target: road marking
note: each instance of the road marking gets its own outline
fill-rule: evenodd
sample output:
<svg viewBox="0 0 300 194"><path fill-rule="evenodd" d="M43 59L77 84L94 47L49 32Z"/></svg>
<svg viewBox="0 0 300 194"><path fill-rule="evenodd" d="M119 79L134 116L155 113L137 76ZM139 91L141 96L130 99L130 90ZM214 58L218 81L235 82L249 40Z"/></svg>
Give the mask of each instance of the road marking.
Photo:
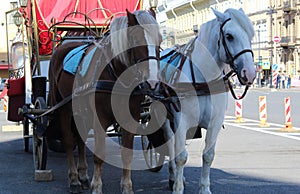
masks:
<svg viewBox="0 0 300 194"><path fill-rule="evenodd" d="M23 129L23 125L5 125L3 126L2 127L2 132L16 132L24 130Z"/></svg>
<svg viewBox="0 0 300 194"><path fill-rule="evenodd" d="M233 119L235 117L231 116L226 116L224 122L225 125L227 125L241 128L258 132L275 135L278 136L296 140L300 141L300 136L299 138L300 133L300 129L298 128L292 127L298 131L296 132L292 132L288 133L279 131L281 128L285 128L285 125L282 125L274 123L267 123L272 127L267 127L263 128L259 127L259 121L251 119L244 118L245 122L243 123L235 123ZM254 123L256 123L257 127L254 126Z"/></svg>

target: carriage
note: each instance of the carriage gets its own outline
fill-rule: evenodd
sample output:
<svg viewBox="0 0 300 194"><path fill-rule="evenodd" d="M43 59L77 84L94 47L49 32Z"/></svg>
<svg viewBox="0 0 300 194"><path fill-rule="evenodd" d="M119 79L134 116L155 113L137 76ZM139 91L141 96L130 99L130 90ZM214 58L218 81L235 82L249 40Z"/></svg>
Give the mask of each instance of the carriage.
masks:
<svg viewBox="0 0 300 194"><path fill-rule="evenodd" d="M122 36L113 36L114 30L120 30L123 24L117 22L126 21L121 19L112 21L106 19L115 14L117 10L108 10L100 3L109 2L113 5L126 6L132 5L131 10L141 8L141 1L125 1L97 1L101 7L90 12L86 12L87 4L81 5L78 0L74 5L75 10L61 19L44 17L40 4L46 0L32 0L30 6L21 10L22 15L26 16L25 23L28 41L26 45L22 40L22 60L25 65L24 72L13 72L9 84L10 89L17 87L9 92L14 112L8 114L10 120L23 121L24 130L25 150L28 150L29 125L33 125L33 146L35 169L42 169L46 168L47 146L55 150L59 150L60 138L56 136L53 141L45 135L49 131L48 119L47 115L59 109L64 109L55 115L69 120L68 109L60 108L71 100L75 101L73 97L81 93L88 93L87 88L95 87L104 93L108 91L110 99L103 95L96 94L91 101L98 100L109 105L109 113L116 109L114 117L121 116L118 105L122 102L128 103L135 108L128 111L125 106L126 116L113 125L117 136L121 132L122 140L127 139L122 149L123 175L121 181L122 193L133 193L130 173L132 158L132 145L132 136L136 131L118 130L130 122L129 127L140 129L129 117L133 116L140 126L159 128L154 134L142 133L142 145L144 150L146 162L152 171L159 171L164 160L165 153L169 155L169 182L174 193L183 193L184 186L183 167L187 160L187 153L185 147L185 142L191 129L195 129L190 137L201 136L201 128L207 129L205 148L203 152L203 167L200 184L200 193L210 193L209 182L209 170L214 157L215 143L225 115L228 87L231 88L228 79L233 74L237 74L239 80L246 88L242 98L255 78L255 72L251 42L254 32L250 21L242 10L229 9L223 13L213 10L216 18L202 25L199 34L183 47L167 49L161 52L158 49L161 41L157 23L149 28L145 27L139 28L141 19L127 11L127 27L138 27L131 30L125 30ZM104 69L108 70L108 76L120 78L116 73L113 62L126 64L125 69L130 73L123 80L114 82L104 81L90 82L75 89L75 95L67 95L59 102L50 107L47 106L47 77L43 75L47 61L52 54L50 65L58 63L68 55L64 54L62 59L59 54L75 47L88 48L75 40L84 40L87 44L92 43L98 45L98 40L106 42L108 26L111 40L109 45L112 50L120 53L120 58L109 61L104 47L100 44L99 48L103 57L100 62L108 64ZM88 178L86 174L87 166L83 163L78 165L78 173L73 160L69 160L73 169L69 168L70 188L71 192L79 192L78 188L87 183ZM94 159L95 169L92 184L93 192L102 193L101 169L102 159ZM103 107L96 107L91 116L83 117L87 119L96 116L104 121L105 128L112 124L105 113ZM114 49L118 39L124 38L136 48L123 49L128 46L121 42L122 50ZM103 133L101 138L95 134L95 142L101 144L100 148L96 146L96 153L103 157ZM126 98L132 94L125 90L133 87L130 92L136 92L135 88L142 89L142 93L137 92L134 100ZM58 17L58 6L48 11L46 15L52 12ZM59 87L51 82L49 94ZM223 71L228 63L231 70L225 76ZM144 62L147 61L147 66L130 65ZM167 145L167 150L157 148L161 144ZM143 22L149 24L155 14ZM12 50L17 49L17 44L13 42L11 46ZM80 107L79 112L84 110L78 101L75 107ZM68 79L64 79L66 88L70 87ZM97 18L105 18L101 22L93 20ZM88 71L93 79L96 73ZM154 60L154 66L150 67L150 60ZM119 100L119 95L124 95L125 99ZM91 17L95 10L97 14L95 18ZM137 36L131 32L143 32ZM86 11L75 11L81 7ZM75 144L68 144L69 152L71 147ZM149 51L146 56L141 51ZM149 78L159 82L153 83ZM168 108L161 108L162 104ZM28 45L28 50L23 48ZM75 43L75 46L67 42ZM55 72L49 75L55 76ZM59 5L55 3L50 5Z"/></svg>
<svg viewBox="0 0 300 194"><path fill-rule="evenodd" d="M103 38L104 34L109 30L109 22L113 17L123 13L125 9L132 11L141 10L143 6L141 0L121 1L88 1L68 1L62 4L58 1L32 0L19 8L6 12L7 20L14 18L18 24L18 32L16 37L11 41L8 40L8 57L10 62L9 69L9 76L8 91L9 99L8 120L23 123L23 128L24 148L25 152L29 151L29 141L32 137L34 165L36 170L45 170L47 159L47 148L59 152L64 151L60 137L47 137L46 133L49 114L64 104L62 103L54 107L49 107L47 103L49 90L48 75L49 62L53 53L62 43L73 41L80 41L91 42ZM144 156L147 164L152 171L159 171L164 157L156 152L146 136L141 137ZM120 137L121 133L120 128L116 122L111 128L107 135ZM145 102L143 110L141 112L141 122L147 122L149 102ZM8 25L7 33L12 31Z"/></svg>

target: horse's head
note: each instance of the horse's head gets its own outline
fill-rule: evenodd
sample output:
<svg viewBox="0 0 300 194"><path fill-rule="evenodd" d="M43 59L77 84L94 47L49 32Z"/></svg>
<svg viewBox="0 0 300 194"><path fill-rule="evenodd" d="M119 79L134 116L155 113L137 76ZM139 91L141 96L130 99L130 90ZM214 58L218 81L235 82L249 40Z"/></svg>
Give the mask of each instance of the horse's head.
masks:
<svg viewBox="0 0 300 194"><path fill-rule="evenodd" d="M129 67L134 67L136 74L140 80L138 81L147 81L152 88L154 88L158 80L159 64L159 48L161 41L161 35L159 29L158 23L156 22L155 15L151 12L140 10L133 13L127 11L126 26L116 25L112 22L112 33L116 30L121 31L121 34L112 34L112 48L115 53L121 53L120 58L121 62Z"/></svg>
<svg viewBox="0 0 300 194"><path fill-rule="evenodd" d="M243 10L228 9L223 13L213 10L217 18L217 20L220 24L220 33L218 45L219 45L219 56L221 61L230 65L231 69L236 73L241 84L246 85L252 84L255 78L256 74L253 57L253 53L251 49L251 40L254 35L254 30L251 22L245 14Z"/></svg>

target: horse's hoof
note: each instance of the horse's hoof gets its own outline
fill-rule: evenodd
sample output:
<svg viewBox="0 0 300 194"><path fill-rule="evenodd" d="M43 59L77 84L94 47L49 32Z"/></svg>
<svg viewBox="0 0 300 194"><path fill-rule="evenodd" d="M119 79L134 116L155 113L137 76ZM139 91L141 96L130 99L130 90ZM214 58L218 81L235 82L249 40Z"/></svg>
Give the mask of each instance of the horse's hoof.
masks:
<svg viewBox="0 0 300 194"><path fill-rule="evenodd" d="M169 180L169 188L172 192L173 190L174 180Z"/></svg>
<svg viewBox="0 0 300 194"><path fill-rule="evenodd" d="M87 179L83 180L80 180L82 189L85 190L89 190L90 188L90 181Z"/></svg>
<svg viewBox="0 0 300 194"><path fill-rule="evenodd" d="M207 188L201 188L199 192L199 194L212 194L209 188L210 187L205 187Z"/></svg>
<svg viewBox="0 0 300 194"><path fill-rule="evenodd" d="M135 193L131 190L129 191L122 191L122 194L133 194Z"/></svg>
<svg viewBox="0 0 300 194"><path fill-rule="evenodd" d="M173 190L174 180L169 180L169 188L172 192ZM186 181L184 176L183 181L183 185L185 189L186 186Z"/></svg>
<svg viewBox="0 0 300 194"><path fill-rule="evenodd" d="M79 184L71 184L69 190L70 193L74 194L81 193L82 189L81 191L81 185Z"/></svg>
<svg viewBox="0 0 300 194"><path fill-rule="evenodd" d="M122 194L134 194L133 190L130 188L122 188Z"/></svg>

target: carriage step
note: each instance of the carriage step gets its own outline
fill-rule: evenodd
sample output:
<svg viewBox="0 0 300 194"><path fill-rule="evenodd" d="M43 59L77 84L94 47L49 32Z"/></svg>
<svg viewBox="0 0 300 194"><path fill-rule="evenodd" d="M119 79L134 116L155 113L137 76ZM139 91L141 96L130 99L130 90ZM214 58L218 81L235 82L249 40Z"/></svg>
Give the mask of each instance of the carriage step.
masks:
<svg viewBox="0 0 300 194"><path fill-rule="evenodd" d="M53 179L53 177L52 170L35 170L35 181L52 181Z"/></svg>

